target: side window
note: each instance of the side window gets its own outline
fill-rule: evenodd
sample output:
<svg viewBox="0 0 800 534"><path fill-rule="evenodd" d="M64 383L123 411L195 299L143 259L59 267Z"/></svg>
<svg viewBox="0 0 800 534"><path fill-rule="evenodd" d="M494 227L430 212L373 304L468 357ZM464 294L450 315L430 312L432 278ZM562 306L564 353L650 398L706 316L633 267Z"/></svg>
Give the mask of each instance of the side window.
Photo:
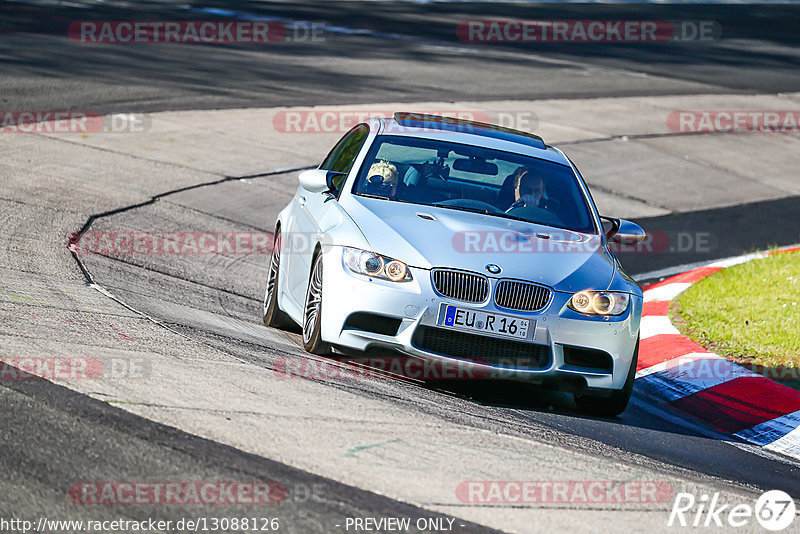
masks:
<svg viewBox="0 0 800 534"><path fill-rule="evenodd" d="M335 191L336 197L344 184L345 176L352 168L356 158L367 138L369 131L368 125L360 124L355 127L345 134L324 160L320 166L321 169L332 171L343 174L333 179Z"/></svg>

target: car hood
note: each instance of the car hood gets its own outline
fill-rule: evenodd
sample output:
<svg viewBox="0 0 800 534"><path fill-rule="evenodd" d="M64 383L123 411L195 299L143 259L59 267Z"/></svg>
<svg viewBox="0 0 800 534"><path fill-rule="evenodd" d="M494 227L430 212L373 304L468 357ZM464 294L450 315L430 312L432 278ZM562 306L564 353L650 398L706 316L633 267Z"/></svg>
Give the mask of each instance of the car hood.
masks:
<svg viewBox="0 0 800 534"><path fill-rule="evenodd" d="M492 276L487 270L487 264L495 264L503 270L497 277L530 280L550 286L557 290L573 292L588 289L606 289L614 277L615 265L612 257L604 250L601 236L574 232L536 224L450 209L362 197L348 196L343 205L364 235L373 251L403 261L411 266L420 268L445 267L473 271Z"/></svg>

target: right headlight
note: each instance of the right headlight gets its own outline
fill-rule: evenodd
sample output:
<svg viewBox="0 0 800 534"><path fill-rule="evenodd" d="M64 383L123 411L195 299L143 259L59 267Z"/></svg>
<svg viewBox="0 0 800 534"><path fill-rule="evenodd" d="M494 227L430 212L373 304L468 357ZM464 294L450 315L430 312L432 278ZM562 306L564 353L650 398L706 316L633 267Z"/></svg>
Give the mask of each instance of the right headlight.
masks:
<svg viewBox="0 0 800 534"><path fill-rule="evenodd" d="M348 269L355 273L397 282L408 281L412 279L411 273L406 264L398 260L394 259L371 252L353 248L343 247L343 260Z"/></svg>
<svg viewBox="0 0 800 534"><path fill-rule="evenodd" d="M607 291L582 291L573 295L568 304L571 309L580 313L596 315L620 315L627 309L630 299L630 295L626 293Z"/></svg>

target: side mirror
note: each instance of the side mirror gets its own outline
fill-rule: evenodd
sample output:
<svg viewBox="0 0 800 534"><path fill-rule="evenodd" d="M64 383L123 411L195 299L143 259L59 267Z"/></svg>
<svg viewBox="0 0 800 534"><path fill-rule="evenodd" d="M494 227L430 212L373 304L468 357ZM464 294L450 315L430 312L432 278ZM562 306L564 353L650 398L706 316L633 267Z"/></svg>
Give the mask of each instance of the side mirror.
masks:
<svg viewBox="0 0 800 534"><path fill-rule="evenodd" d="M300 185L307 190L314 193L323 192L329 190L328 179L328 171L321 169L310 169L312 170L307 170L300 173L299 178Z"/></svg>
<svg viewBox="0 0 800 534"><path fill-rule="evenodd" d="M611 223L611 227L606 232L606 236L609 240L613 240L624 244L635 244L641 242L646 237L646 233L641 227L634 223L623 219L618 219L606 217L601 218Z"/></svg>
<svg viewBox="0 0 800 534"><path fill-rule="evenodd" d="M300 184L307 190L311 192L325 192L331 195L329 198L338 198L338 194L345 181L347 174L334 171L329 171L321 169L311 169L300 173L299 178Z"/></svg>

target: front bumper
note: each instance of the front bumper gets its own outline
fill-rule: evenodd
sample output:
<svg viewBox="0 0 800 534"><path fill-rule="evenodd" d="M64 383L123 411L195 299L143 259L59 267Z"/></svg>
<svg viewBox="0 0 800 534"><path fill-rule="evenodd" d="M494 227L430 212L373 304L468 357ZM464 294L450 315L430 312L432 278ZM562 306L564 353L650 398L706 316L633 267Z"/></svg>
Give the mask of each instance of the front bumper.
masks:
<svg viewBox="0 0 800 534"><path fill-rule="evenodd" d="M642 309L642 297L632 294L628 311L617 317L586 316L566 307L572 293L555 292L548 306L540 312L516 312L497 307L491 298L486 304L475 305L440 296L433 288L429 270L409 267L413 280L399 283L370 278L352 273L343 265L341 247L330 247L324 253L323 286L322 339L345 351L391 350L424 360L471 370L457 376L521 380L568 389L618 390L622 388L627 377L636 346ZM514 365L504 358L487 360L476 354L474 359L467 360L421 349L419 333L423 327L438 328L437 319L444 304L536 320L535 327L526 342L546 348L548 355L544 364L533 367ZM395 334L379 333L345 326L351 314L364 312L394 319L400 323ZM610 358L610 368L603 369L578 365L565 361L565 349L581 348L605 352ZM490 277L490 292L501 277Z"/></svg>

